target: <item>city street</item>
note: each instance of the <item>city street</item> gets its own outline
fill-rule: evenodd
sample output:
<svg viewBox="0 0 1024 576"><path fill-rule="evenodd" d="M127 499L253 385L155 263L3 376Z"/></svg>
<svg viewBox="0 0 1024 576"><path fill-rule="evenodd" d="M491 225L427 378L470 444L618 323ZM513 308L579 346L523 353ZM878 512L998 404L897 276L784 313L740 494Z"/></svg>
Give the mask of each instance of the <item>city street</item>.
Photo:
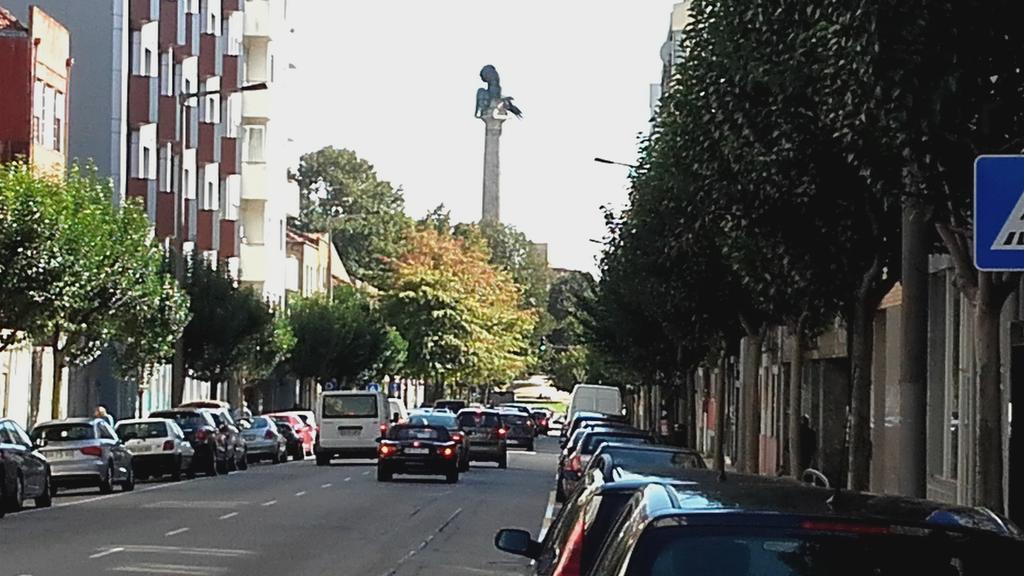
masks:
<svg viewBox="0 0 1024 576"><path fill-rule="evenodd" d="M556 438L541 438L536 453L509 452L509 468L501 471L492 464L477 464L454 485L445 484L443 478L398 476L394 482L378 483L372 461L334 461L330 467L318 467L310 460L279 465L255 464L247 472L175 483L140 483L134 492L101 496L95 491L63 491L50 509L27 509L0 519L0 576L61 576L118 573L190 575L365 575L376 576L521 574L527 563L493 549L493 535L500 526L518 526L537 534L548 512L555 464Z"/></svg>

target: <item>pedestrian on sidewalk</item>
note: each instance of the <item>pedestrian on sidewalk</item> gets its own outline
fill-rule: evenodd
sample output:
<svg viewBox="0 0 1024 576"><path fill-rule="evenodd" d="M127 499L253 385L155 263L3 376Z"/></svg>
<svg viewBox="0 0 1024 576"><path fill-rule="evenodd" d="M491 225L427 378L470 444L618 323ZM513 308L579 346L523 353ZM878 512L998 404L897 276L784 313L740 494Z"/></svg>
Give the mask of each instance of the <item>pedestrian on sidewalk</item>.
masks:
<svg viewBox="0 0 1024 576"><path fill-rule="evenodd" d="M800 436L801 452L799 460L801 470L799 472L813 467L817 450L817 435L816 431L811 425L809 415L804 414L800 420Z"/></svg>
<svg viewBox="0 0 1024 576"><path fill-rule="evenodd" d="M107 407L103 404L99 404L96 408L94 413L94 417L105 420L112 428L115 423L114 419L109 413Z"/></svg>

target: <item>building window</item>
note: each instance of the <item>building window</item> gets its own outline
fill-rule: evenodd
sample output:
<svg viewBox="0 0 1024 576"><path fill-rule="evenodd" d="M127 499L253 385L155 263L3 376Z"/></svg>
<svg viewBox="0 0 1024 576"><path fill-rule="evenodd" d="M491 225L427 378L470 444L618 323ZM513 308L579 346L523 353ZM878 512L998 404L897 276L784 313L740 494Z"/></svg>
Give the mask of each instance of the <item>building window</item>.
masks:
<svg viewBox="0 0 1024 576"><path fill-rule="evenodd" d="M158 155L158 170L159 190L163 192L171 192L173 179L172 145L169 143L160 148Z"/></svg>
<svg viewBox="0 0 1024 576"><path fill-rule="evenodd" d="M53 148L52 143L52 138L53 134L52 130L54 91L52 88L44 84L42 91L41 120L40 129L40 137L38 143L42 146L49 148Z"/></svg>
<svg viewBox="0 0 1024 576"><path fill-rule="evenodd" d="M252 162L263 162L265 159L265 127L261 125L249 125L245 127L244 135L245 141L245 146L243 147L244 155L243 161Z"/></svg>
<svg viewBox="0 0 1024 576"><path fill-rule="evenodd" d="M45 86L42 80L36 80L33 89L33 109L32 132L32 139L35 144L41 145L43 141L42 128L43 100L44 88Z"/></svg>
<svg viewBox="0 0 1024 576"><path fill-rule="evenodd" d="M160 94L163 96L174 96L173 88L174 80L176 72L174 68L173 56L170 49L160 55Z"/></svg>
<svg viewBox="0 0 1024 576"><path fill-rule="evenodd" d="M55 91L53 120L53 149L59 152L64 150L63 139L64 141L65 95L59 91Z"/></svg>

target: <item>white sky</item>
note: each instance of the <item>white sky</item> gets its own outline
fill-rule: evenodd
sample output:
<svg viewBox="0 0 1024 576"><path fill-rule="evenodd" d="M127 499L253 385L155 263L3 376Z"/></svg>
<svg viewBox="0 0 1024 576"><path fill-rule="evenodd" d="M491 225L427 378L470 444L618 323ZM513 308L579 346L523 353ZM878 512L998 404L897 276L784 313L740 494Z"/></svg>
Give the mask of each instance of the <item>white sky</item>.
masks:
<svg viewBox="0 0 1024 576"><path fill-rule="evenodd" d="M493 63L501 76L503 93L514 97L526 117L505 122L502 144L501 217L537 242L548 242L551 266L595 271L600 246L588 240L603 238L602 203L622 208L626 197L627 168L594 163L595 155L632 164L636 156L638 134L648 129L650 83L661 81L660 49L669 30L672 0L290 0L295 41L293 59L297 66L288 88L301 90L293 131L297 150L308 151L327 145L349 148L373 163L382 177L404 188L409 216L418 217L443 202L457 222L480 219L484 125L473 116L481 66Z"/></svg>

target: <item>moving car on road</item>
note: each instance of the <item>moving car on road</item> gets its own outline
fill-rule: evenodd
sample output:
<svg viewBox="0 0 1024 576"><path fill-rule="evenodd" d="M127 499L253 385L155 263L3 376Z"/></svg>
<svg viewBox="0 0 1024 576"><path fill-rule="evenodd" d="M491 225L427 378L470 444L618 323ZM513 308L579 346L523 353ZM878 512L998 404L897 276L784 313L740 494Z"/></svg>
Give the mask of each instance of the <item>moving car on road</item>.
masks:
<svg viewBox="0 0 1024 576"><path fill-rule="evenodd" d="M405 406L402 401L396 398L388 398L390 417L390 422L393 424L403 422L407 419L409 414Z"/></svg>
<svg viewBox="0 0 1024 576"><path fill-rule="evenodd" d="M446 399L444 400L439 400L434 403L434 409L446 409L456 414L467 407L467 402L463 400Z"/></svg>
<svg viewBox="0 0 1024 576"><path fill-rule="evenodd" d="M26 432L13 420L0 417L0 518L7 512L13 512L21 509L26 499L33 499L36 507L43 508L51 506L54 492L51 477L50 466L45 457L34 450L32 441Z"/></svg>
<svg viewBox="0 0 1024 576"><path fill-rule="evenodd" d="M382 482L391 480L395 474L444 475L448 483L456 483L459 478L459 445L451 437L445 426L414 423L395 425L389 429L386 438L381 440L378 449L377 479Z"/></svg>
<svg viewBox="0 0 1024 576"><path fill-rule="evenodd" d="M192 472L203 471L209 476L214 476L220 473L227 473L228 467L229 449L226 443L226 437L218 432L216 424L212 416L208 411L197 408L180 408L154 412L150 414L150 418L164 418L174 421L182 430L194 450Z"/></svg>
<svg viewBox="0 0 1024 576"><path fill-rule="evenodd" d="M118 484L125 492L135 488L135 478L132 463L132 455L105 420L90 418L68 418L48 422L35 426L30 433L33 444L39 447L39 451L50 463L52 488L96 486L103 493L110 493Z"/></svg>
<svg viewBox="0 0 1024 576"><path fill-rule="evenodd" d="M443 412L422 413L414 410L407 419L407 423L414 425L425 425L442 426L447 429L452 439L458 445L458 459L460 472L465 472L469 470L469 456L470 442L468 437L461 428L458 419L454 414Z"/></svg>
<svg viewBox="0 0 1024 576"><path fill-rule="evenodd" d="M507 446L506 439L507 431L504 427L500 414L497 410L485 409L463 409L457 416L460 426L470 442L469 455L469 461L483 461L496 462L500 468L507 468Z"/></svg>
<svg viewBox="0 0 1024 576"><path fill-rule="evenodd" d="M546 409L533 409L531 415L536 425L536 431L537 435L547 435L551 428L552 411Z"/></svg>
<svg viewBox="0 0 1024 576"><path fill-rule="evenodd" d="M528 451L533 451L535 447L535 440L536 434L533 420L529 415L512 409L505 409L501 411L501 419L506 431L506 440L508 445L518 447L524 448Z"/></svg>
<svg viewBox="0 0 1024 576"><path fill-rule="evenodd" d="M250 427L242 431L242 435L247 445L247 453L250 461L257 462L263 459L268 459L275 465L287 459L287 441L277 429L276 422L267 416L257 416L252 418Z"/></svg>
<svg viewBox="0 0 1024 576"><path fill-rule="evenodd" d="M378 453L378 438L386 433L390 425L390 415L387 399L382 392L358 391L324 391L319 401L317 418L321 424L320 432L317 443L314 447L317 465L322 466L328 465L333 457L349 458L375 458Z"/></svg>
<svg viewBox="0 0 1024 576"><path fill-rule="evenodd" d="M141 479L170 475L174 481L180 481L183 474L192 474L193 459L195 451L179 426L172 420L164 418L148 418L142 419L123 420L117 423L114 431L132 454L132 461L136 477Z"/></svg>

